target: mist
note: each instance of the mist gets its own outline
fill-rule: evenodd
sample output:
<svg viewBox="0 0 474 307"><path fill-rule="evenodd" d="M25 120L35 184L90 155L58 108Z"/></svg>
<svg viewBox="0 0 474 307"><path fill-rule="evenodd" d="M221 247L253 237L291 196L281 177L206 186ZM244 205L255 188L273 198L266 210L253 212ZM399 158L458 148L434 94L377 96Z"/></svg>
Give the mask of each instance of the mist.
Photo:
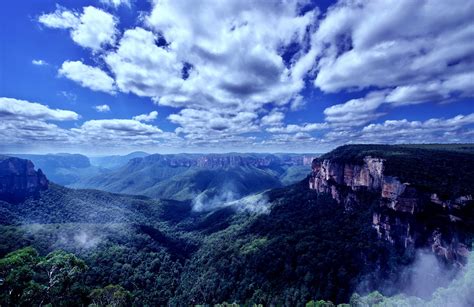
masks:
<svg viewBox="0 0 474 307"><path fill-rule="evenodd" d="M198 196L194 198L192 202L193 210L197 212L203 212L210 211L225 207L231 207L239 212L263 213L267 213L270 205L267 197L264 192L250 195L244 197L239 193L237 192L237 188L231 183L225 183L218 193L211 195L207 192L200 193Z"/></svg>
<svg viewBox="0 0 474 307"><path fill-rule="evenodd" d="M470 254L467 264L459 270L445 268L436 258L434 255L426 251L418 251L415 262L404 273L409 272L410 276L410 281L406 287L401 290L402 294L389 297L385 297L377 292L358 298L359 306L411 306L420 307L424 306L437 307L469 307L474 306L474 253Z"/></svg>
<svg viewBox="0 0 474 307"><path fill-rule="evenodd" d="M207 191L201 193L194 198L192 202L193 210L197 212L202 212L211 211L226 206L226 203L231 202L235 200L240 198L240 194L235 191L236 190L231 184L227 184L217 192L219 193L211 193Z"/></svg>
<svg viewBox="0 0 474 307"><path fill-rule="evenodd" d="M401 291L406 294L423 298L429 298L438 288L447 286L459 272L455 267L448 268L445 264L440 262L432 252L424 250L418 250L416 256L414 263L404 273L409 275L410 280L407 286Z"/></svg>
<svg viewBox="0 0 474 307"><path fill-rule="evenodd" d="M47 237L49 241L47 248L48 250L63 249L73 251L85 250L97 247L106 237L107 230L109 230L111 226L100 226L84 224L55 225L31 224L22 225L22 229L30 236L37 238L42 238Z"/></svg>

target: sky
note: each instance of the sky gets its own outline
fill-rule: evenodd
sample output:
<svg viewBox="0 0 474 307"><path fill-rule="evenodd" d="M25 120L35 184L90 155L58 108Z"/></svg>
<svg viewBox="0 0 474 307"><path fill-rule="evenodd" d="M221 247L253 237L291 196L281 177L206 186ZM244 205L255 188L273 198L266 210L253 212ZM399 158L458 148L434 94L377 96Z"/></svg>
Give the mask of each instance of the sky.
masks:
<svg viewBox="0 0 474 307"><path fill-rule="evenodd" d="M301 1L297 0L224 1L176 0L100 0L92 1L24 0L0 2L0 152L76 152L90 154L125 153L136 150L162 153L187 152L323 152L344 144L357 143L459 143L474 142L474 0Z"/></svg>

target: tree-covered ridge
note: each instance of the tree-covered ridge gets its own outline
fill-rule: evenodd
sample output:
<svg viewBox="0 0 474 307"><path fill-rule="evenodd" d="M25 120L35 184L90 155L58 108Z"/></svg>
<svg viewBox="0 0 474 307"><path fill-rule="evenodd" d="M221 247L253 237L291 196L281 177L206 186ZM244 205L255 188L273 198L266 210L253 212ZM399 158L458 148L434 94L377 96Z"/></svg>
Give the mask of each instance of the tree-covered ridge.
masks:
<svg viewBox="0 0 474 307"><path fill-rule="evenodd" d="M384 168L384 175L397 177L403 182L407 182L425 192L438 193L438 195L444 198L458 197L462 195L474 195L474 144L428 144L426 145L347 145L339 147L332 151L321 156L319 160L329 159L337 163L362 164L365 157L370 156L385 159Z"/></svg>

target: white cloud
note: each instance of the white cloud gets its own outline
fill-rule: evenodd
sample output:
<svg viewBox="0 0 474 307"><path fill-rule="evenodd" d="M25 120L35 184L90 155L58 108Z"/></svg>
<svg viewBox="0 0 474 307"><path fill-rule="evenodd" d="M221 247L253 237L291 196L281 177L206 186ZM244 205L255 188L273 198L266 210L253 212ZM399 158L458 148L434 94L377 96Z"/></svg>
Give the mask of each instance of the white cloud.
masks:
<svg viewBox="0 0 474 307"><path fill-rule="evenodd" d="M121 135L133 137L134 136L138 136L160 134L163 132L160 129L154 126L142 123L138 121L130 119L106 119L102 120L91 120L84 122L80 129L84 132L91 132L93 133L107 131L115 133Z"/></svg>
<svg viewBox="0 0 474 307"><path fill-rule="evenodd" d="M292 124L282 127L272 127L265 129L269 132L274 133L297 133L310 132L320 130L328 129L329 125L326 123L307 123L300 125Z"/></svg>
<svg viewBox="0 0 474 307"><path fill-rule="evenodd" d="M80 84L81 86L89 88L95 91L101 91L106 92L112 94L115 92L114 80L103 71L99 68L86 65L79 61L65 61L59 71L59 75L63 76L76 82Z"/></svg>
<svg viewBox="0 0 474 307"><path fill-rule="evenodd" d="M217 1L203 1L196 5L184 0L155 0L151 12L143 12L134 28L124 30L123 36L118 39L117 20L112 14L87 6L82 13L58 7L55 12L40 16L39 21L47 27L69 29L75 43L97 52L107 50L94 59L100 66L92 67L78 61L65 61L58 73L92 90L113 93L117 91L151 98L156 104L177 108L177 112L166 117L178 127L175 131L183 140L170 132L169 137L179 145L228 144L280 144L290 142L338 145L342 142L368 142L371 136L376 143L384 138L386 142L440 140L442 135L453 140L462 139L473 135L469 125L456 125L460 120L430 119L437 128L428 128L426 121L388 121L370 126L382 116L388 116L397 107L410 104L452 102L459 98L474 97L474 63L471 58L474 53L474 4L463 1L422 0L416 3L409 0L370 1L354 0L341 0L320 17L316 9L303 13L299 10L306 4L298 0L259 2L247 0ZM326 93L346 93L353 98L324 109L325 123L288 124L285 120L285 112L299 110L307 103L319 103L320 94L306 95L312 89L305 89L305 80L313 81L311 85ZM110 128L111 122L93 122L75 131L84 138L101 138L91 130L107 131L104 125ZM132 120L114 120L118 130L156 119L153 113L134 116ZM127 0L100 0L109 6L131 5ZM273 134L264 142L254 134L264 131ZM326 135L315 140L309 133L322 130ZM131 141L131 136L114 133L117 137ZM418 136L410 132L410 128L420 132ZM158 142L157 134L153 134L152 142ZM350 94L363 89L363 94Z"/></svg>
<svg viewBox="0 0 474 307"><path fill-rule="evenodd" d="M331 131L326 134L321 140L322 143L332 144L336 146L347 143L442 143L465 142L472 142L472 138L474 134L474 113L464 115L459 115L448 119L442 118L433 118L423 121L410 121L406 119L398 120L387 120L382 123L370 124L359 130L350 129Z"/></svg>
<svg viewBox="0 0 474 307"><path fill-rule="evenodd" d="M106 5L117 8L118 7L122 5L129 7L131 6L131 0L100 0L100 2Z"/></svg>
<svg viewBox="0 0 474 307"><path fill-rule="evenodd" d="M211 1L205 1L190 11L187 1L155 1L155 6L147 21L155 29L161 32L169 43L169 49L177 54L178 58L193 65L191 73L183 86L181 94L188 97L198 92L202 104L209 100L225 105L235 103L259 106L268 102L287 103L303 86L302 80L292 80L290 69L283 60L281 54L290 43L302 44L306 28L313 22L314 11L298 17L298 5L296 1L264 3L249 1L233 1L224 3ZM159 99L160 103L173 103L173 97ZM178 20L186 20L186 22L175 22Z"/></svg>
<svg viewBox="0 0 474 307"><path fill-rule="evenodd" d="M172 140L173 136L169 134L165 134L162 130L155 126L147 124L131 119L106 119L102 120L90 120L85 122L78 128L72 128L71 131L75 137L75 142L89 146L97 146L101 147L106 146L120 147L129 146L142 146L146 145L157 144L165 138Z"/></svg>
<svg viewBox="0 0 474 307"><path fill-rule="evenodd" d="M153 111L148 114L143 114L136 116L133 117L134 120L145 122L149 122L154 120L157 118L158 114L158 112L157 111Z"/></svg>
<svg viewBox="0 0 474 307"><path fill-rule="evenodd" d="M357 126L365 124L383 115L384 114L376 111L385 101L386 94L382 91L370 93L363 98L353 99L341 104L337 104L327 108L324 111L326 121L330 123L334 126Z"/></svg>
<svg viewBox="0 0 474 307"><path fill-rule="evenodd" d="M52 109L45 105L39 103L26 101L13 98L1 97L0 100L0 144L25 144L30 145L34 142L49 142L66 143L69 139L70 132L55 125L46 121L70 121L79 119L79 115L73 111L58 109Z"/></svg>
<svg viewBox="0 0 474 307"><path fill-rule="evenodd" d="M43 143L59 144L63 145L68 143L71 139L71 134L69 130L63 129L54 124L45 122L41 120L29 119L13 120L0 120L0 143L5 145L7 144L11 145L16 144L24 144L29 146L36 145Z"/></svg>
<svg viewBox="0 0 474 307"><path fill-rule="evenodd" d="M178 133L184 133L188 139L199 140L208 140L215 139L224 142L233 136L239 134L258 131L259 129L256 123L258 116L253 112L238 112L240 113L211 110L199 110L186 108L182 110L177 114L172 114L167 117L172 122L181 126L175 130Z"/></svg>
<svg viewBox="0 0 474 307"><path fill-rule="evenodd" d="M46 26L51 28L66 29L72 28L73 29L79 27L80 21L79 14L76 12L70 11L58 6L54 13L46 14L39 16L38 21Z"/></svg>
<svg viewBox="0 0 474 307"><path fill-rule="evenodd" d="M105 59L111 70L114 74L118 88L124 92L131 92L139 96L154 97L158 97L170 91L176 91L183 83L181 76L182 63L178 61L175 54L157 46L155 43L157 36L153 33L142 28L126 30L120 42L117 51L108 54Z"/></svg>
<svg viewBox="0 0 474 307"><path fill-rule="evenodd" d="M111 109L109 105L105 104L101 105L98 105L94 106L94 109L98 112L109 112Z"/></svg>
<svg viewBox="0 0 474 307"><path fill-rule="evenodd" d="M311 11L301 14L299 10L301 6L298 1L263 3L251 1L234 1L226 2L204 1L190 9L188 1L155 1L151 13L144 18L149 31L142 27L126 30L118 45L118 49L105 57L105 61L115 76L117 87L123 92L130 92L140 96L151 97L157 104L188 109L170 117L176 123L189 126L179 130L184 133L198 131L221 135L222 131L236 128L235 133L255 129L252 122L249 129L243 129L232 124L232 117L240 118L241 114L261 112L264 105L284 105L292 102L295 109L301 106L303 100L296 94L304 87L303 76L292 78L292 64L301 56L300 52L295 53L292 59L283 58L283 53L292 45L305 46L307 38L306 30L313 24L316 11ZM208 116L212 107L223 111L214 119L210 120ZM184 117L193 117L193 122Z"/></svg>
<svg viewBox="0 0 474 307"><path fill-rule="evenodd" d="M303 96L298 94L291 102L290 104L290 108L292 111L296 111L301 109L305 106L307 102L304 98Z"/></svg>
<svg viewBox="0 0 474 307"><path fill-rule="evenodd" d="M362 133L377 134L382 133L385 137L388 133L392 136L399 134L411 134L416 135L422 133L438 131L444 132L449 131L456 130L463 126L474 124L474 113L466 115L459 115L448 119L438 118L434 118L424 121L409 121L405 119L401 120L388 120L381 124L371 124L363 128Z"/></svg>
<svg viewBox="0 0 474 307"><path fill-rule="evenodd" d="M312 48L308 54L314 61L306 60L302 65L306 70L315 69L316 73L314 85L327 93L350 89L375 88L387 90L387 98L381 103L389 103L393 106L430 102L448 101L453 97L473 97L474 93L472 85L474 66L471 57L474 51L474 26L471 22L474 18L474 4L458 0L448 2L440 0L426 0L415 2L408 0L392 0L388 1L341 1L336 5L329 9L312 38ZM363 117L358 121L360 125L377 117L372 100L362 99L360 103L359 113L354 115ZM363 116L364 108L368 110L370 114Z"/></svg>
<svg viewBox="0 0 474 307"><path fill-rule="evenodd" d="M415 3L409 0L394 0L390 1L342 1L328 12L327 17L322 20L320 26L313 39L313 45L319 52L320 58L317 65L318 73L314 84L325 91L332 92L348 88L365 88L371 86L383 87L402 86L407 84L433 81L473 67L468 57L474 52L472 41L474 37L472 21L474 17L474 4L458 0L448 2L440 0L427 0Z"/></svg>
<svg viewBox="0 0 474 307"><path fill-rule="evenodd" d="M80 117L78 114L72 111L59 109L52 109L45 105L39 103L20 100L14 98L0 97L0 118L5 119L26 119L49 120L59 121L76 120Z"/></svg>
<svg viewBox="0 0 474 307"><path fill-rule="evenodd" d="M49 64L45 61L40 59L33 59L32 62L33 65L42 66L48 65Z"/></svg>
<svg viewBox="0 0 474 307"><path fill-rule="evenodd" d="M269 114L262 117L261 120L261 125L264 126L269 126L282 125L283 121L285 117L284 113L276 111L274 111Z"/></svg>
<svg viewBox="0 0 474 307"><path fill-rule="evenodd" d="M48 14L44 14L39 17L39 22L50 28L70 29L70 35L74 42L83 47L91 49L96 52L101 50L108 45L114 45L117 34L117 30L116 28L118 21L116 17L104 11L91 6L85 7L84 6L82 14L68 10L62 7L58 6L55 12Z"/></svg>
<svg viewBox="0 0 474 307"><path fill-rule="evenodd" d="M62 149L68 147L94 148L134 146L143 146L161 144L166 139L167 145L183 141L172 133L165 133L156 126L147 124L133 119L118 119L88 120L76 128L63 128L49 121L66 121L79 119L79 115L72 111L57 109L52 109L43 104L10 98L2 97L0 101L0 144L19 145L31 146L33 144L39 146L56 146L60 144ZM102 110L108 109L104 106L97 106Z"/></svg>

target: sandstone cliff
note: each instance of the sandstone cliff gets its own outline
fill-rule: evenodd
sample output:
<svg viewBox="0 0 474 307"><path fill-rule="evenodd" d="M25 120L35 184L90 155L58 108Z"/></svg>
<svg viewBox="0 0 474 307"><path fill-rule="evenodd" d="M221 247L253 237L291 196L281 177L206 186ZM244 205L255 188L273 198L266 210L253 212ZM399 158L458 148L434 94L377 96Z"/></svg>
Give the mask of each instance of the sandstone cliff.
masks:
<svg viewBox="0 0 474 307"><path fill-rule="evenodd" d="M377 232L380 239L386 240L402 248L430 247L434 253L453 263L462 264L467 258L467 246L460 241L454 230L458 224L465 222L459 213L462 208L472 204L472 195L459 195L446 199L439 199L437 192L418 189L416 182L403 182L398 178L385 173L386 159L367 155L363 158L361 163L356 163L339 159L313 159L312 170L309 180L309 188L321 193L328 193L338 202L344 204L347 210L358 208L374 210L372 223ZM362 199L363 195L371 194L374 204L367 204L367 198ZM437 214L434 222L432 214Z"/></svg>
<svg viewBox="0 0 474 307"><path fill-rule="evenodd" d="M39 192L48 188L48 181L46 177L40 169L36 171L33 163L29 160L12 157L0 157L0 200L1 200L13 203L20 202L31 196L37 196Z"/></svg>

